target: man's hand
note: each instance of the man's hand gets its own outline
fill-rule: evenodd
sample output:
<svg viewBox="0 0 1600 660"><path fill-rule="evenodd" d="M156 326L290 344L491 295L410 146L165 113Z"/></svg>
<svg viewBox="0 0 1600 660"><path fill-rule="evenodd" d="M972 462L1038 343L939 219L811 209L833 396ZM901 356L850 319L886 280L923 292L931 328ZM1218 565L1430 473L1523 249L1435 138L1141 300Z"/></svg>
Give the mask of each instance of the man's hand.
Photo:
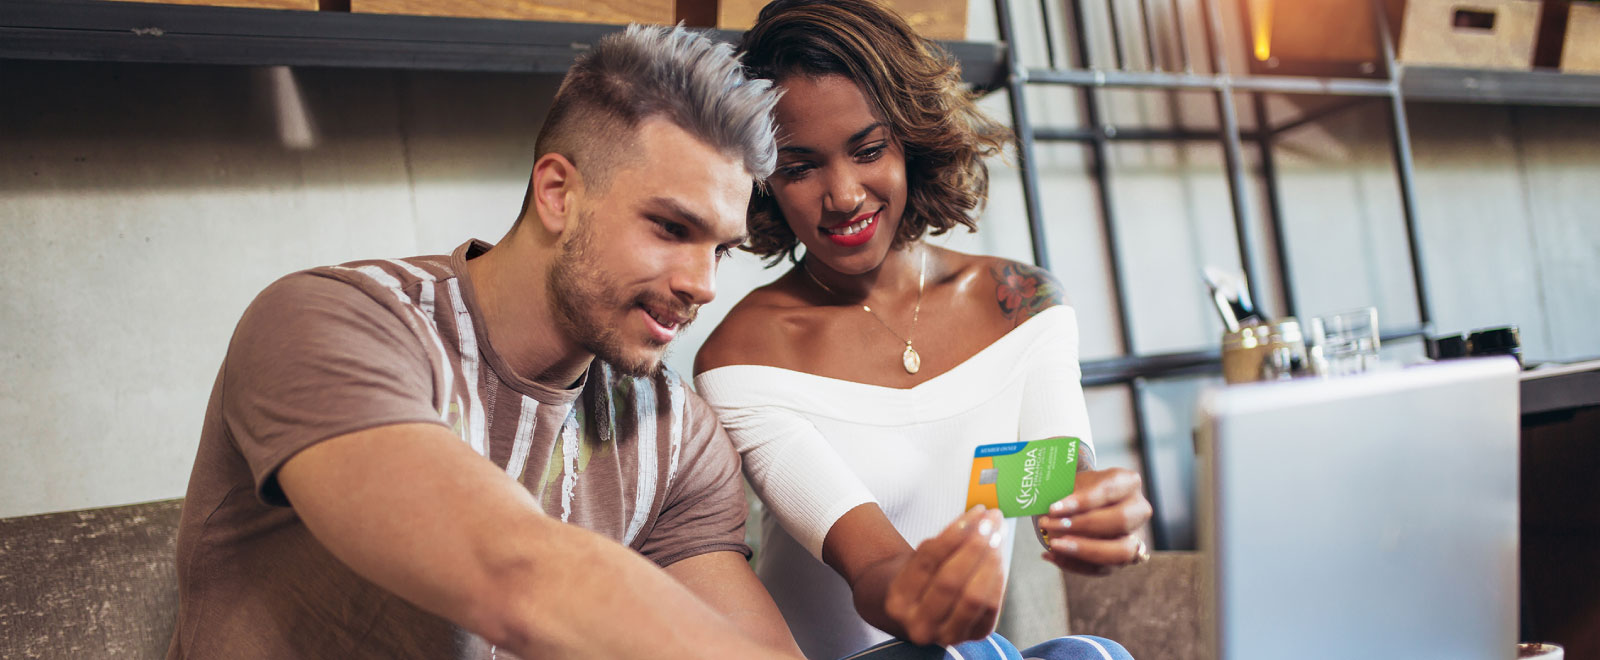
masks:
<svg viewBox="0 0 1600 660"><path fill-rule="evenodd" d="M837 521L824 542L824 559L851 584L858 612L871 624L915 644L947 646L984 637L994 631L1004 593L1006 557L1002 556L1003 529L1001 513L976 507L961 516L938 535L923 542L913 551L875 505L862 505Z"/></svg>
<svg viewBox="0 0 1600 660"><path fill-rule="evenodd" d="M1108 573L1112 567L1131 564L1138 560L1140 542L1132 535L1150 519L1153 510L1142 492L1142 481L1137 473L1120 467L1103 470L1089 470L1077 475L1076 489L1073 494L1053 504L1047 514L1039 519L1040 528L1047 535L1049 550L1042 556L1063 569L1085 574L1100 575Z"/></svg>

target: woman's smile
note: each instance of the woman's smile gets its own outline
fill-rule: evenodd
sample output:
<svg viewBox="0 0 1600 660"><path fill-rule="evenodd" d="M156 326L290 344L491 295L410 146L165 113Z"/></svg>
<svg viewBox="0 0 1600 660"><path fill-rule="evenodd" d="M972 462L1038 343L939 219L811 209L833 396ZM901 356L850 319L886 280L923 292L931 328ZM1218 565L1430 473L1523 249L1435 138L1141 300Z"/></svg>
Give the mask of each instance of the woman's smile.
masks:
<svg viewBox="0 0 1600 660"><path fill-rule="evenodd" d="M829 227L819 227L819 231L831 241L843 247L855 247L869 242L876 233L883 210L881 207L878 211L861 215L845 224Z"/></svg>

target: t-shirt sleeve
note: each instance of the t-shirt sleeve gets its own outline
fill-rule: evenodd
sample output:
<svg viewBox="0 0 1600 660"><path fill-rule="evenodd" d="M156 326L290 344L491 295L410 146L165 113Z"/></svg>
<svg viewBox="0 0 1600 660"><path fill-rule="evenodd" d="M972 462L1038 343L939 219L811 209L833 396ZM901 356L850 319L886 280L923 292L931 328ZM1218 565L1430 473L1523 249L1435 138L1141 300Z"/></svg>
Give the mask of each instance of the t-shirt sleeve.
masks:
<svg viewBox="0 0 1600 660"><path fill-rule="evenodd" d="M839 518L860 505L877 501L869 489L809 419L771 399L766 390L744 379L745 375L720 369L701 374L695 382L719 416L743 460L744 472L754 491L787 532L820 562L825 537Z"/></svg>
<svg viewBox="0 0 1600 660"><path fill-rule="evenodd" d="M277 470L295 454L319 442L345 434L389 424L442 421L432 403L433 375L430 359L417 335L392 311L350 283L310 273L298 273L279 280L260 293L245 312L233 336L223 368L221 404L223 418L233 442L250 467L259 500L270 505L290 505L276 482Z"/></svg>
<svg viewBox="0 0 1600 660"><path fill-rule="evenodd" d="M740 475L740 460L726 433L713 412L698 395L684 387L683 443L676 471L667 488L666 499L651 532L638 551L659 565L666 566L691 557L716 551L737 551L749 557L752 553L744 541L748 508Z"/></svg>
<svg viewBox="0 0 1600 660"><path fill-rule="evenodd" d="M1060 436L1078 437L1081 441L1080 470L1093 468L1097 463L1084 392L1081 383L1082 373L1079 361L1079 335L1073 311L1069 308L1063 308L1055 313L1064 314L1064 318L1052 319L1050 328L1038 337L1029 356L1019 423L1019 441L1029 441Z"/></svg>

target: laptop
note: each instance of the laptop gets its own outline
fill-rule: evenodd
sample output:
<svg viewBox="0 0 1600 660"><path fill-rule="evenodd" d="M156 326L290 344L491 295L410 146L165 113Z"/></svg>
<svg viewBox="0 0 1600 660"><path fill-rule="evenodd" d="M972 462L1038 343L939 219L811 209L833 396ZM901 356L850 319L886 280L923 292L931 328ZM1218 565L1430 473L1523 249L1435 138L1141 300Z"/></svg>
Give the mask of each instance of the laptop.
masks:
<svg viewBox="0 0 1600 660"><path fill-rule="evenodd" d="M1309 660L1396 659L1505 660L1515 655L1518 603L1518 366L1509 357L1454 361L1333 379L1263 383L1219 388L1202 395L1197 445L1200 456L1201 549L1205 563L1207 643L1217 660Z"/></svg>

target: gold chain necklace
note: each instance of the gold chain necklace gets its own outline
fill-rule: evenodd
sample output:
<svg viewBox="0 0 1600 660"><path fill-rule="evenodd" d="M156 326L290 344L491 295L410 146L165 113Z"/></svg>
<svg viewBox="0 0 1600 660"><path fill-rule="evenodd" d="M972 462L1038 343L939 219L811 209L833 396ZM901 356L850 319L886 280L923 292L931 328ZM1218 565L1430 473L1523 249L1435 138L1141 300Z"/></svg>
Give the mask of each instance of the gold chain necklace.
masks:
<svg viewBox="0 0 1600 660"><path fill-rule="evenodd" d="M901 355L903 367L908 374L916 374L920 369L921 361L920 356L912 344L912 337L918 320L925 282L927 249L924 248L921 258L917 299L914 307L912 324L903 338L880 316L867 305L862 304L861 308L875 318L888 331L899 340L904 341L905 347ZM806 264L802 262L802 269L811 280L827 293L836 297L839 295L815 276Z"/></svg>

